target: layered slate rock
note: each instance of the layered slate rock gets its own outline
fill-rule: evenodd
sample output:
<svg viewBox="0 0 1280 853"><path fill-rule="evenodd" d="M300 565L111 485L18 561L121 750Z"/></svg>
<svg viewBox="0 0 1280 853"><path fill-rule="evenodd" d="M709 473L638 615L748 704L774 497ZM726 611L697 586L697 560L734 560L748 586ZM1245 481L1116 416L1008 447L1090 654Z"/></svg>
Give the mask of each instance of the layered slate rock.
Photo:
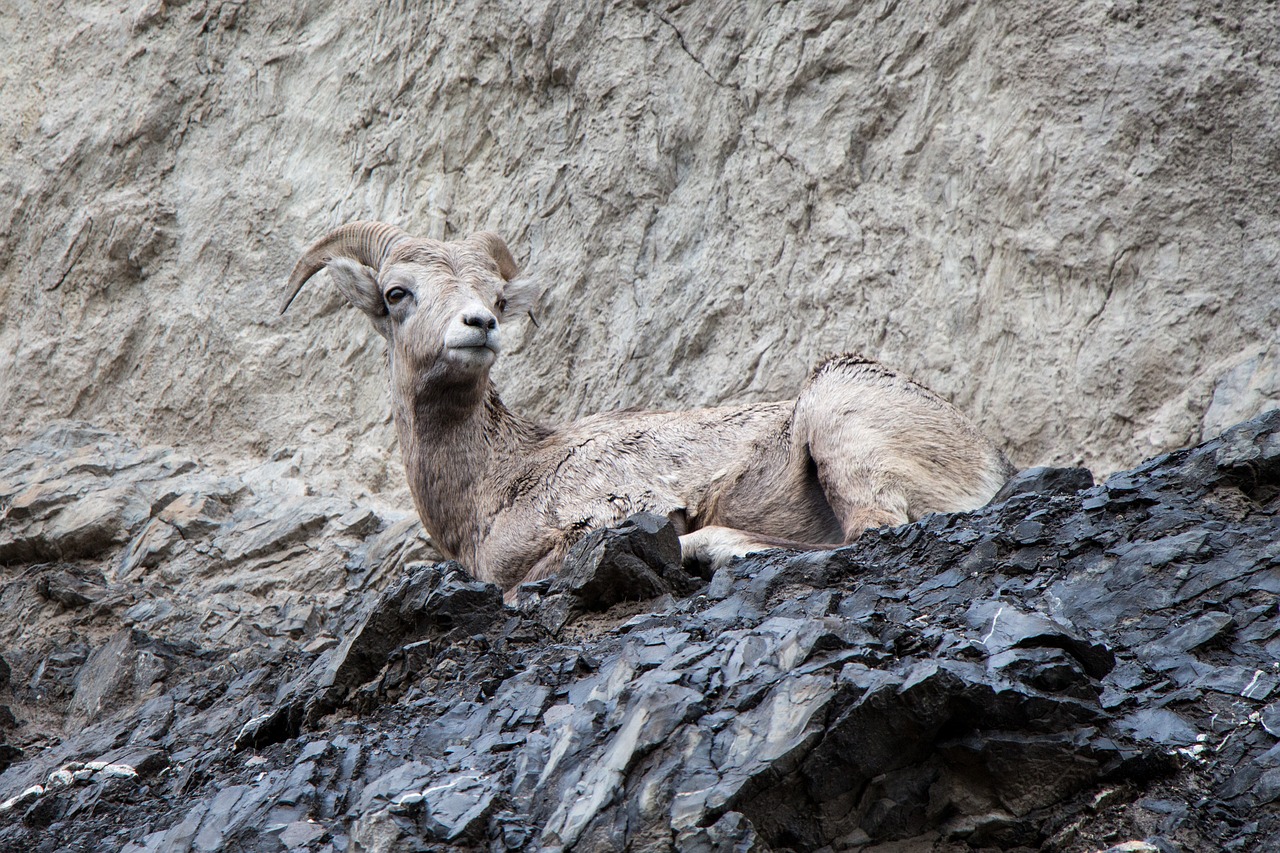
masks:
<svg viewBox="0 0 1280 853"><path fill-rule="evenodd" d="M868 532L849 548L813 553L769 552L733 562L705 582L677 574L662 553L660 519L598 534L582 551L625 555L587 559L561 579L520 592L513 607L452 564L406 563L375 594L354 586L336 605L303 619L268 643L228 646L217 641L222 624L137 612L112 572L91 576L82 560L55 570L97 584L87 605L36 589L81 589L39 563L7 567L4 607L23 601L82 633L8 638L0 700L16 718L0 735L16 751L0 778L0 848L43 850L728 850L1255 850L1280 835L1280 610L1280 410L1098 483L1077 471L1031 473L983 510ZM336 525L332 514L318 537L367 554L382 525ZM613 603L584 593L594 572L614 589L649 589L647 604L621 594ZM575 600L570 619L542 618L555 595ZM296 501L279 501L280 513L303 519ZM40 698L29 684L66 684Z"/></svg>
<svg viewBox="0 0 1280 853"><path fill-rule="evenodd" d="M560 571L553 577L519 587L516 591L517 608L556 634L568 624L588 614L604 612L623 602L643 602L664 596L688 594L701 585L703 579L681 566L681 553L677 532L670 520L645 512L632 515L617 527L591 531L571 548Z"/></svg>

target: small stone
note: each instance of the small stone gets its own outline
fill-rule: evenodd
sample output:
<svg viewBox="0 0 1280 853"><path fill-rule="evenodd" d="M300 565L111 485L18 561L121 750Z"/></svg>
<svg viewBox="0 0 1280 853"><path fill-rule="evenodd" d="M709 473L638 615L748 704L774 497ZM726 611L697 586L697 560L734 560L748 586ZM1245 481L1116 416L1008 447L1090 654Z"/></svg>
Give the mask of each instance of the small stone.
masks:
<svg viewBox="0 0 1280 853"><path fill-rule="evenodd" d="M1028 520L1020 523L1014 528L1013 535L1014 540L1020 544L1029 545L1042 541L1044 534L1044 525L1038 522Z"/></svg>
<svg viewBox="0 0 1280 853"><path fill-rule="evenodd" d="M623 601L643 601L667 594L686 595L701 585L701 581L687 573L681 565L680 546L674 527L669 520L649 513L637 513L616 527L594 530L573 546L536 614L538 619L555 632L582 613L603 611Z"/></svg>
<svg viewBox="0 0 1280 853"><path fill-rule="evenodd" d="M177 527L159 518L152 518L131 541L116 570L115 578L120 580L137 578L142 569L154 568L170 558L184 546L187 540Z"/></svg>
<svg viewBox="0 0 1280 853"><path fill-rule="evenodd" d="M1092 473L1086 468L1077 468L1032 467L1019 472L1009 479L989 502L993 505L1005 502L1018 495L1026 494L1045 495L1070 495L1092 487L1094 483Z"/></svg>
<svg viewBox="0 0 1280 853"><path fill-rule="evenodd" d="M402 794L395 797L391 800L391 804L396 807L408 809L422 804L425 800L424 796L421 792L415 791Z"/></svg>
<svg viewBox="0 0 1280 853"><path fill-rule="evenodd" d="M24 813L22 819L23 824L37 830L42 830L48 827L63 816L69 803L63 798L51 795L50 791L46 795L39 798Z"/></svg>
<svg viewBox="0 0 1280 853"><path fill-rule="evenodd" d="M317 740L308 742L304 745L295 762L300 763L313 760L322 756L330 749L331 743L327 740Z"/></svg>
<svg viewBox="0 0 1280 853"><path fill-rule="evenodd" d="M1198 650L1221 640L1235 625L1234 619L1230 614L1214 611L1201 615L1179 628L1169 633L1161 639L1159 645L1180 652L1189 652Z"/></svg>
<svg viewBox="0 0 1280 853"><path fill-rule="evenodd" d="M130 766L122 764L108 764L99 771L102 776L109 778L135 778L139 775L136 769Z"/></svg>
<svg viewBox="0 0 1280 853"><path fill-rule="evenodd" d="M1212 668L1208 673L1196 679L1193 685L1198 688L1236 695L1257 701L1265 701L1280 683L1277 677L1259 669L1229 666Z"/></svg>
<svg viewBox="0 0 1280 853"><path fill-rule="evenodd" d="M12 764L22 759L24 755L24 751L20 747L5 743L0 743L0 774Z"/></svg>
<svg viewBox="0 0 1280 853"><path fill-rule="evenodd" d="M1081 505L1083 509L1088 510L1100 509L1106 506L1110 503L1110 499L1104 489L1101 493L1089 496L1083 499Z"/></svg>
<svg viewBox="0 0 1280 853"><path fill-rule="evenodd" d="M330 635L322 635L310 641L303 647L303 651L309 654L318 654L336 646L340 642L337 638Z"/></svg>
<svg viewBox="0 0 1280 853"><path fill-rule="evenodd" d="M36 587L37 593L45 598L59 603L68 608L74 609L82 607L102 597L106 590L104 585L73 575L68 572L55 572L50 574L43 575L37 580Z"/></svg>
<svg viewBox="0 0 1280 853"><path fill-rule="evenodd" d="M87 659L74 678L74 692L67 711L74 716L88 719L96 717L106 708L115 703L136 697L167 674L169 665L162 645L139 631L125 628L116 633Z"/></svg>
<svg viewBox="0 0 1280 853"><path fill-rule="evenodd" d="M1173 746L1188 746L1197 743L1198 732L1187 720L1173 711L1166 708L1146 708L1137 711L1117 721L1117 726L1129 732L1135 739Z"/></svg>
<svg viewBox="0 0 1280 853"><path fill-rule="evenodd" d="M376 511L369 507L356 507L333 521L335 530L342 533L363 538L375 533L382 524L382 520Z"/></svg>
<svg viewBox="0 0 1280 853"><path fill-rule="evenodd" d="M258 503L238 513L221 531L213 543L224 555L228 562L240 562L282 550L291 545L304 541L321 530L333 514L333 508L326 503L300 496L285 498L277 503L274 499L264 498Z"/></svg>
<svg viewBox="0 0 1280 853"><path fill-rule="evenodd" d="M231 514L221 500L211 494L187 493L176 497L157 513L156 519L181 532L182 539L196 539L217 530L230 520Z"/></svg>
<svg viewBox="0 0 1280 853"><path fill-rule="evenodd" d="M417 515L406 515L379 533L369 542L362 561L357 567L367 569L371 572L389 574L400 570L415 562L439 560L440 555L423 530Z"/></svg>
<svg viewBox="0 0 1280 853"><path fill-rule="evenodd" d="M0 803L0 813L6 812L23 806L33 801L45 793L44 786L36 784L29 787L23 790L19 793Z"/></svg>
<svg viewBox="0 0 1280 853"><path fill-rule="evenodd" d="M47 779L46 784L46 790L56 790L72 786L76 782L74 773L64 768L52 772Z"/></svg>
<svg viewBox="0 0 1280 853"><path fill-rule="evenodd" d="M966 622L978 632L977 640L993 654L1016 648L1060 648L1073 655L1087 673L1095 678L1103 678L1115 666L1115 656L1102 644L1088 640L1055 620L1042 614L1023 611L1011 602L986 600L974 602L965 613Z"/></svg>
<svg viewBox="0 0 1280 853"><path fill-rule="evenodd" d="M60 510L43 530L38 548L43 555L60 559L89 558L99 555L115 544L123 541L149 517L150 505L135 488L128 486L109 488L91 492Z"/></svg>
<svg viewBox="0 0 1280 853"><path fill-rule="evenodd" d="M1096 699L1099 691L1096 682L1087 675L1076 660L1060 648L1042 648L1010 649L989 657L988 666L1015 680L1022 681L1041 690L1051 693L1058 693L1088 700Z"/></svg>
<svg viewBox="0 0 1280 853"><path fill-rule="evenodd" d="M291 850L307 846L323 837L327 832L325 827L312 821L295 821L287 825L279 836L279 840L286 848Z"/></svg>
<svg viewBox="0 0 1280 853"><path fill-rule="evenodd" d="M1126 800L1125 792L1123 788L1111 787L1113 788L1105 788L1094 795L1093 799L1090 804L1090 809L1094 811L1101 811Z"/></svg>
<svg viewBox="0 0 1280 853"><path fill-rule="evenodd" d="M372 677L386 662L387 655L395 648L425 639L466 636L482 633L503 611L502 594L496 586L475 581L458 563L450 561L434 566L418 565L410 568L406 577L382 594L367 611L360 623L335 651L320 679L320 687L353 688Z"/></svg>
<svg viewBox="0 0 1280 853"><path fill-rule="evenodd" d="M1276 701L1266 706L1260 713L1260 722L1264 729L1274 737L1280 738L1280 701Z"/></svg>

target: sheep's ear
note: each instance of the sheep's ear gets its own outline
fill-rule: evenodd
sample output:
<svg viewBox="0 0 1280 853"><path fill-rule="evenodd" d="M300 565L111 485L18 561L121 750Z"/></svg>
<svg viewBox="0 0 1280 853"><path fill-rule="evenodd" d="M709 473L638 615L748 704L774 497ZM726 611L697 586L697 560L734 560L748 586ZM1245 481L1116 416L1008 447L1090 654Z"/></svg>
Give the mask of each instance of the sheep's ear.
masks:
<svg viewBox="0 0 1280 853"><path fill-rule="evenodd" d="M542 294L542 288L534 278L527 276L522 276L508 281L503 290L503 297L506 301L504 317L511 318L526 312L537 326L533 312Z"/></svg>
<svg viewBox="0 0 1280 853"><path fill-rule="evenodd" d="M352 305L367 315L378 332L385 338L389 336L389 323L386 309L377 280L377 274L375 270L349 258L335 257L328 261L327 265L331 278L342 296Z"/></svg>

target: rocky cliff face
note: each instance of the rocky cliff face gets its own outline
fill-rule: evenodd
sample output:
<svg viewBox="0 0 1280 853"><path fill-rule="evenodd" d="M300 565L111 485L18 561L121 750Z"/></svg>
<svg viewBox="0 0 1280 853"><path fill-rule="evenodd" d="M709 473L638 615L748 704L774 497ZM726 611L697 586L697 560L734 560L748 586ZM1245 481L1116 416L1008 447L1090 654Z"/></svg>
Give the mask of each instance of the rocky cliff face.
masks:
<svg viewBox="0 0 1280 853"><path fill-rule="evenodd" d="M967 850L1160 852L1268 849L1280 834L1280 612L1280 409L1202 445L1153 460L1095 485L1083 469L1028 471L985 509L872 532L836 552L758 555L732 563L707 580L681 574L674 531L651 517L585 538L559 578L524 587L515 608L449 563L427 564L411 520L347 498L303 495L286 459L243 476L226 475L165 448L144 448L94 428L60 425L0 457L0 501L8 510L0 540L0 851L440 851L453 850L834 851L958 853Z"/></svg>
<svg viewBox="0 0 1280 853"><path fill-rule="evenodd" d="M787 850L1254 850L1280 835L1279 586L1280 418L1274 413L1217 433L1280 402L1280 66L1280 20L1266 3L1023 3L442 3L401 5L144 1L0 7L0 811L0 851ZM388 415L381 340L319 279L284 319L274 315L286 273L305 244L353 218L381 218L434 238L496 229L547 287L541 328L513 327L497 378L511 404L551 420L624 405L667 407L791 396L820 355L857 348L912 374L974 416L1020 462L1124 469L1159 451L1204 442L1105 479L1068 467L1025 477L986 509L872 533L835 553L754 556L705 579L681 574L667 530L648 519L592 536L559 579L524 589L518 608L437 558L409 510Z"/></svg>
<svg viewBox="0 0 1280 853"><path fill-rule="evenodd" d="M511 400L536 415L559 418L621 405L670 406L791 396L814 360L835 350L860 349L916 376L975 416L1022 464L1079 462L1107 471L1211 433L1279 401L1280 258L1280 74L1273 57L1280 24L1269 5L1252 3L876 3L438 3L391 7L300 0L260 6L238 2L141 0L135 4L69 3L3 9L0 69L0 433L26 434L48 418L72 416L198 454L254 458L295 451L311 481L388 491L400 485L381 372L381 341L320 281L283 321L273 315L279 288L299 250L334 224L378 217L436 238L494 228L548 287L542 329L514 329L499 381Z"/></svg>

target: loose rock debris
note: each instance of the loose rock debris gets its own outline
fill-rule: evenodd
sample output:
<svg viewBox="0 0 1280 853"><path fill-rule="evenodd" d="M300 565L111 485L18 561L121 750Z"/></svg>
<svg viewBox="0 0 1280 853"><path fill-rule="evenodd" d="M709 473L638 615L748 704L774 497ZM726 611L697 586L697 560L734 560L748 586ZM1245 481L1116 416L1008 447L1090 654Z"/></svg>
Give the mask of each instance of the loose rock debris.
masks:
<svg viewBox="0 0 1280 853"><path fill-rule="evenodd" d="M0 457L3 641L0 674L0 850L206 851L575 850L1260 850L1280 835L1280 523L1280 412L1273 412L1197 447L1159 457L1096 485L1081 470L1025 472L988 508L875 531L836 552L755 554L702 579L680 569L661 519L642 518L586 541L563 576L519 590L514 607L452 563L421 562L427 547L406 515L295 490L277 470L228 474L82 426L64 424ZM91 444L101 456L93 467L75 462Z"/></svg>

